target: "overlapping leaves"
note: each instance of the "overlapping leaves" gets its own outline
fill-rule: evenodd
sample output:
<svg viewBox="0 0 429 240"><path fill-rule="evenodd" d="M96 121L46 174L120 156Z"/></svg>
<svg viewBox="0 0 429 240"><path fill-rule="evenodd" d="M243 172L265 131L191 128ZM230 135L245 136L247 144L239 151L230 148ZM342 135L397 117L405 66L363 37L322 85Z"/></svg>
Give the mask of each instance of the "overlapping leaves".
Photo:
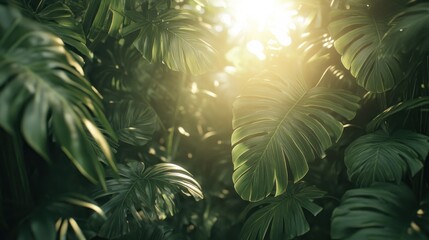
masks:
<svg viewBox="0 0 429 240"><path fill-rule="evenodd" d="M324 151L339 139L342 133L343 125L336 117L340 116L347 119L352 119L358 107L359 98L343 90L316 87L308 89L299 84L303 80L294 76L292 71L283 77L268 72L250 80L244 90L234 103L234 110L232 143L233 147L232 154L234 166L233 178L235 189L244 200L258 201L269 195L275 186L275 196L285 193L289 179L288 170L293 174L292 178L295 183L304 177L308 170L307 162L324 155Z"/></svg>
<svg viewBox="0 0 429 240"><path fill-rule="evenodd" d="M111 128L103 113L100 98L86 79L82 75L82 69L70 56L65 50L61 39L45 31L38 25L21 17L15 10L0 6L0 122L0 126L12 134L20 129L25 139L32 148L47 160L49 160L49 146L51 139L50 132L63 151L83 175L93 182L104 182L103 168L88 141L92 137L100 148L111 166L115 166L110 149L104 137L94 123L95 119L99 122L101 127L111 133Z"/></svg>
<svg viewBox="0 0 429 240"><path fill-rule="evenodd" d="M323 197L324 192L314 187L306 187L302 184L294 184L289 187L286 193L277 197L269 197L259 202L251 203L244 212L245 214L249 212L254 211L247 219L242 229L240 239L247 240L266 239L267 235L272 240L279 240L292 239L307 232L310 228L304 214L303 209L306 209L314 215L316 215L323 209L314 203L312 200Z"/></svg>
<svg viewBox="0 0 429 240"><path fill-rule="evenodd" d="M423 163L429 150L429 137L414 132L403 130L399 130L392 133L388 133L380 130L376 132L365 135L359 138L349 145L345 153L345 162L350 180L360 186L369 186L374 182L392 182L399 183L407 173L413 176L423 167Z"/></svg>
<svg viewBox="0 0 429 240"><path fill-rule="evenodd" d="M350 190L344 194L340 206L335 209L333 213L331 226L331 235L333 239L394 239L408 240L421 239L427 239L422 229L427 229L429 222L427 222L427 204L424 203L420 206L426 209L420 209L412 191L406 185L398 185L386 183L378 183L369 188L363 188Z"/></svg>
<svg viewBox="0 0 429 240"><path fill-rule="evenodd" d="M398 53L392 52L388 53L384 45L383 36L389 29L388 24L391 18L402 9L406 1L379 1L355 1L349 5L349 9L336 10L331 14L332 19L328 29L335 40L334 45L336 49L342 56L341 60L343 64L357 80L358 84L368 90L374 92L384 92L390 90L402 80L404 76L401 67L400 57Z"/></svg>
<svg viewBox="0 0 429 240"><path fill-rule="evenodd" d="M77 208L84 208L89 209L104 218L104 211L90 199L79 194L63 194L63 195L55 197L44 202L44 205L39 207L25 219L19 230L18 239L23 240L33 239L36 240L45 240L66 239L67 235L72 236L76 239L85 239L82 227L86 227L82 224L81 226L79 223L81 216L78 215Z"/></svg>
<svg viewBox="0 0 429 240"><path fill-rule="evenodd" d="M169 215L173 215L175 210L174 196L180 192L193 197L197 200L203 198L200 185L195 181L190 173L181 167L170 163L162 163L146 168L143 163L137 162L131 162L126 165L119 165L119 178L114 177L107 181L108 193L101 191L97 194L99 198L110 194L111 198L101 208L107 213L108 219L104 222L99 231L99 235L104 237L111 238L121 236L131 231L132 226L138 226L141 221L153 221L164 218ZM133 222L130 218L134 218Z"/></svg>
<svg viewBox="0 0 429 240"><path fill-rule="evenodd" d="M153 17L148 17L138 12L127 12L127 15L135 22L124 28L124 36L136 31L140 32L134 43L135 46L149 62L161 62L167 65L171 69L175 71L188 72L195 75L203 73L212 68L216 62L215 55L215 50L209 42L209 32L200 23L194 14L188 11L171 9Z"/></svg>
<svg viewBox="0 0 429 240"><path fill-rule="evenodd" d="M38 12L36 13L39 20L46 25L65 42L65 44L73 48L80 54L90 59L92 58L92 52L88 48L86 44L86 38L81 24L79 24L74 15L71 9L65 4L60 2L58 2L48 5Z"/></svg>
<svg viewBox="0 0 429 240"><path fill-rule="evenodd" d="M123 0L94 0L89 2L83 22L85 31L86 30L88 39L91 41L98 41L102 40L109 34L114 36L118 34L123 24L124 20L124 14L126 6L127 1ZM132 0L127 2L133 2Z"/></svg>

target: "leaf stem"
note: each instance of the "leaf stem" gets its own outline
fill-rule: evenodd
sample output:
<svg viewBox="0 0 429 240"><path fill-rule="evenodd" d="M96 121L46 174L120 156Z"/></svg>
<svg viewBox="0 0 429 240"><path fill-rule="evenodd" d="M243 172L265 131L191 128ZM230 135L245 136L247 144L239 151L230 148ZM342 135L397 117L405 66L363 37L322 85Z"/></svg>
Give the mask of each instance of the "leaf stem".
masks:
<svg viewBox="0 0 429 240"><path fill-rule="evenodd" d="M169 134L167 144L167 156L171 162L175 157L176 150L178 145L178 144L179 143L174 141L176 131L177 119L179 114L179 110L182 98L183 92L184 87L185 87L187 76L185 73L182 73L180 79L180 86L178 90L178 94L175 108L174 113L171 124L172 126L169 130Z"/></svg>

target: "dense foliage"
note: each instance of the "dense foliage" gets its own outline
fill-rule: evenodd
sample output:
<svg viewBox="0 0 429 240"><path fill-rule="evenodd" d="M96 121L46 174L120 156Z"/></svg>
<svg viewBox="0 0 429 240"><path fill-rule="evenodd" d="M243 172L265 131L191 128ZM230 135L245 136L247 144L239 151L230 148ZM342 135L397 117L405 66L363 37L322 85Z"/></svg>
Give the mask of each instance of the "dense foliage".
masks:
<svg viewBox="0 0 429 240"><path fill-rule="evenodd" d="M230 34L231 26L224 19L224 1L174 0L0 0L0 205L0 239L250 239L429 239L429 167L426 161L429 150L429 4L423 0L282 0L297 10L298 24L288 30L290 42L282 44L273 40L278 31ZM255 37L263 44L264 56L252 54L245 49Z"/></svg>

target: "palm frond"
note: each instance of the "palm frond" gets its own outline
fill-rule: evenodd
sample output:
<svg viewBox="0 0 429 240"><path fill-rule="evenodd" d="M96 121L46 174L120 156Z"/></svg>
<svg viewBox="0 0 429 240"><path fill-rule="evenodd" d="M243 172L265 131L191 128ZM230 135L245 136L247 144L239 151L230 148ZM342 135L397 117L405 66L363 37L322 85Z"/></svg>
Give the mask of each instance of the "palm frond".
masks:
<svg viewBox="0 0 429 240"><path fill-rule="evenodd" d="M335 209L332 216L331 231L332 239L396 239L407 240L428 239L420 229L427 229L429 222L422 221L418 216L418 212L419 206L411 190L406 185L398 185L386 183L379 183L367 188L352 189L346 192L343 197L340 206ZM427 210L427 204L426 207L423 211Z"/></svg>
<svg viewBox="0 0 429 240"><path fill-rule="evenodd" d="M335 116L340 116L347 119L352 119L359 106L359 98L346 91L319 87L308 89L298 84L301 80L291 72L284 76L266 73L252 79L248 82L247 86L234 103L234 109L232 143L233 147L232 154L234 166L233 178L235 189L244 200L258 201L269 195L275 186L277 196L285 192L289 181L288 170L292 173L294 183L304 177L308 170L307 162L323 156L325 150L338 140L342 133L343 125Z"/></svg>
<svg viewBox="0 0 429 240"><path fill-rule="evenodd" d="M269 197L259 202L251 203L246 209L244 213L246 213L254 211L247 219L242 229L240 239L247 240L267 239L278 240L292 239L309 231L310 228L304 214L303 209L307 210L315 216L323 209L314 203L313 202L314 199L321 198L325 193L314 187L306 187L302 184L293 184L287 189L286 193L277 197Z"/></svg>
<svg viewBox="0 0 429 240"><path fill-rule="evenodd" d="M376 132L365 135L359 138L349 145L345 152L345 163L348 170L348 174L351 181L360 186L369 186L375 182L396 182L398 185L406 174L413 176L423 168L423 163L429 151L429 137L414 132L403 130L399 130L392 133L388 133L380 130Z"/></svg>
<svg viewBox="0 0 429 240"><path fill-rule="evenodd" d="M95 194L99 197L110 195L112 196L101 208L107 213L108 219L101 226L98 234L103 237L111 238L125 235L131 231L133 222L139 225L141 221L155 221L174 214L175 208L174 198L177 193L182 193L193 197L197 200L203 198L200 185L195 181L190 173L179 166L168 163L160 163L147 168L140 162L131 162L126 165L119 165L119 178L113 178L107 181L107 193L101 191Z"/></svg>
<svg viewBox="0 0 429 240"><path fill-rule="evenodd" d="M329 27L329 31L335 40L334 45L336 49L342 56L341 60L343 64L351 73L356 79L358 84L369 91L376 92L385 92L391 89L401 81L405 77L401 68L401 63L400 56L396 53L387 53L384 44L389 44L383 42L383 37L389 28L388 24L391 18L403 8L405 1L374 1L366 3L363 1L354 1L348 9L336 10L332 12L332 18ZM381 9L382 7L384 11L377 11Z"/></svg>
<svg viewBox="0 0 429 240"><path fill-rule="evenodd" d="M138 12L127 12L127 16L131 18L134 22L124 29L124 36L139 30L139 34L134 43L135 47L139 50L148 61L153 62L163 63L174 71L188 72L195 75L204 73L208 70L212 69L216 62L215 55L215 50L209 42L209 32L200 23L195 15L188 11L171 9L154 17L148 18Z"/></svg>
<svg viewBox="0 0 429 240"><path fill-rule="evenodd" d="M50 141L49 131L64 152L82 174L94 183L104 183L103 168L88 143L87 133L91 135L97 143L111 166L115 167L112 154L105 139L94 123L96 119L113 137L113 132L103 112L99 95L94 90L86 79L82 76L83 72L79 64L71 58L64 48L61 39L47 32L37 24L20 16L18 12L13 9L0 6L0 126L11 134L17 134L19 129L27 142L36 152L49 161L49 154L48 145Z"/></svg>

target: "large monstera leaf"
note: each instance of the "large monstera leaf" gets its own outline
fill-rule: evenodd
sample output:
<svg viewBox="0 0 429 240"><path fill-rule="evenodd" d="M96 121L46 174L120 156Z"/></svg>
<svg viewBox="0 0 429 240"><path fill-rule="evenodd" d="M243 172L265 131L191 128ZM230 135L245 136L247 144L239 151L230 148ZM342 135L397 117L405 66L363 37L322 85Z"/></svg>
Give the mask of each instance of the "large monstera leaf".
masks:
<svg viewBox="0 0 429 240"><path fill-rule="evenodd" d="M124 29L124 35L140 30L137 38L134 42L135 47L139 50L148 61L153 62L163 63L172 70L176 71L187 72L196 75L203 73L212 68L215 64L215 50L209 42L210 37L208 31L201 25L196 17L190 12L183 10L178 10L172 9L153 17L149 17L137 12L130 12L126 15L131 17L134 22Z"/></svg>
<svg viewBox="0 0 429 240"><path fill-rule="evenodd" d="M345 152L345 162L350 180L360 186L369 186L374 182L395 182L398 184L407 173L413 176L423 167L423 163L429 151L429 137L424 135L409 131L403 130L399 130L392 133L388 133L382 130L365 135L359 138L349 145Z"/></svg>
<svg viewBox="0 0 429 240"><path fill-rule="evenodd" d="M285 193L289 179L288 170L292 173L293 182L296 182L304 177L308 170L307 162L323 156L325 150L338 140L342 133L343 125L336 117L340 116L347 119L352 119L358 107L359 98L343 90L316 87L308 89L298 83L303 80L293 77L292 73L283 77L274 74L266 73L249 80L247 86L234 103L234 109L232 143L233 147L232 154L234 166L233 180L236 191L243 199L251 201L258 201L269 195L275 185L275 196Z"/></svg>
<svg viewBox="0 0 429 240"><path fill-rule="evenodd" d="M244 213L254 211L247 219L242 229L240 239L247 240L253 240L266 239L266 235L272 240L281 240L292 239L309 231L310 227L304 215L303 209L306 209L314 215L316 215L323 209L314 203L312 199L321 198L325 193L314 187L306 187L302 184L294 184L289 187L286 193L276 197L269 197L259 202L251 203L247 208Z"/></svg>
<svg viewBox="0 0 429 240"><path fill-rule="evenodd" d="M406 185L398 185L386 183L379 183L372 186L373 187L349 190L343 196L340 206L335 209L332 216L331 231L331 235L332 239L356 240L363 239L371 239L382 240L386 239L409 240L413 240L428 239L424 232L427 231L429 224L427 199L419 205L412 192Z"/></svg>
<svg viewBox="0 0 429 240"><path fill-rule="evenodd" d="M100 236L108 238L115 238L124 235L133 230L133 226L138 227L142 221L155 221L164 218L169 215L173 215L175 210L175 205L174 198L177 193L183 193L193 197L197 200L204 198L200 186L190 173L181 167L174 164L166 163L157 164L147 168L140 162L131 162L126 165L119 165L119 178L112 176L112 179L107 180L107 193L103 191L96 193L97 198L109 195L112 197L101 208L106 212L108 219L102 225L99 231ZM133 218L133 222L130 218Z"/></svg>
<svg viewBox="0 0 429 240"><path fill-rule="evenodd" d="M111 166L115 167L110 149L103 135L95 124L96 120L109 134L113 132L103 113L100 98L88 82L82 75L82 69L70 56L64 48L63 42L57 37L51 34L35 23L21 17L15 10L0 6L0 126L11 134L17 134L19 129L24 138L31 147L49 162L49 151L48 146L51 140L50 134L81 173L91 181L104 183L104 175L102 166L89 143L90 140L95 140Z"/></svg>
<svg viewBox="0 0 429 240"><path fill-rule="evenodd" d="M343 64L351 73L357 79L357 83L368 91L377 92L384 92L390 90L403 79L404 75L402 71L398 53L387 53L383 40L383 36L388 30L388 24L390 20L404 5L405 1L402 0L398 1L382 0L372 1L360 1L358 0L349 5L349 9L337 10L332 12L329 28L330 33L335 40L334 45L336 49L342 56L341 60Z"/></svg>

